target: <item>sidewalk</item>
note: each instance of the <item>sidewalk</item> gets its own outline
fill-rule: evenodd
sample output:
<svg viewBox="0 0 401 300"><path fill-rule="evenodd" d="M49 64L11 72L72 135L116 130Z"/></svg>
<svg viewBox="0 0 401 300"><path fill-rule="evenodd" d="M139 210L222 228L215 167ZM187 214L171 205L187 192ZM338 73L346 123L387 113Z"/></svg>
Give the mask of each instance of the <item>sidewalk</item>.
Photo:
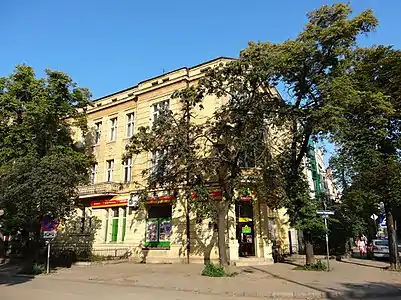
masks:
<svg viewBox="0 0 401 300"><path fill-rule="evenodd" d="M221 295L227 296L273 298L302 299L340 299L390 297L401 297L401 273L383 270L376 262L362 261L365 265L360 265L360 260L351 259L343 262L330 261L332 272L317 272L293 270L294 266L290 264L275 264L270 266L244 267L233 269L240 273L236 276L228 278L210 278L201 276L202 265L194 265L175 264L171 265L139 264L126 263L110 265L97 265L85 267L74 267L70 269L61 269L57 273L49 275L41 275L40 277L47 280L60 280L74 282L92 282L111 285L145 287L157 289L193 292L198 294Z"/></svg>

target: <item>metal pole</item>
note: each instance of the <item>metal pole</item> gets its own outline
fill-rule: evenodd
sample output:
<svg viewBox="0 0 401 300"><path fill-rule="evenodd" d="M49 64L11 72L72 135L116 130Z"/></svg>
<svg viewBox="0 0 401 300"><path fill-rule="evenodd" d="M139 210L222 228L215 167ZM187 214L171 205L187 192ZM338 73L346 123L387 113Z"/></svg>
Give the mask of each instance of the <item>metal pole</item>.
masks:
<svg viewBox="0 0 401 300"><path fill-rule="evenodd" d="M48 249L47 254L47 268L46 273L49 274L50 268L50 241L46 242L48 243L47 246L48 246L47 249L48 247L47 251Z"/></svg>
<svg viewBox="0 0 401 300"><path fill-rule="evenodd" d="M327 216L324 217L324 222L326 234L325 233L326 245L327 262L327 269L328 273L330 271L329 260L329 248L328 231L327 220Z"/></svg>

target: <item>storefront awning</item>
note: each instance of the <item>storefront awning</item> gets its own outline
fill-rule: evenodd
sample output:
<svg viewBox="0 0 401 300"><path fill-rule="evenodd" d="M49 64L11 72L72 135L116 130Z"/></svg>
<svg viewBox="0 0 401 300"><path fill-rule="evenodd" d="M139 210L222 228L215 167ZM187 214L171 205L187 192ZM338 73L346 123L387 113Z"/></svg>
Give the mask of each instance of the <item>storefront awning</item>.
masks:
<svg viewBox="0 0 401 300"><path fill-rule="evenodd" d="M110 199L104 200L97 200L91 201L90 205L91 205L92 208L103 208L121 206L127 206L129 198L130 198L130 194L120 194L122 195L117 195Z"/></svg>

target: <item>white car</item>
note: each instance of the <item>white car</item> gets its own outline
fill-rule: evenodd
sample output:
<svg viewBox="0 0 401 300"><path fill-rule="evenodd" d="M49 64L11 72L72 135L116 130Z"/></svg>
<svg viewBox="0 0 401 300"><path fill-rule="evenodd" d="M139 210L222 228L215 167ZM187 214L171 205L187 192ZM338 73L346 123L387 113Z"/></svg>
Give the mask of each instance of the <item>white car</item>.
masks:
<svg viewBox="0 0 401 300"><path fill-rule="evenodd" d="M372 240L371 249L372 257L375 258L389 258L389 247L388 240L386 239L374 239L376 240Z"/></svg>

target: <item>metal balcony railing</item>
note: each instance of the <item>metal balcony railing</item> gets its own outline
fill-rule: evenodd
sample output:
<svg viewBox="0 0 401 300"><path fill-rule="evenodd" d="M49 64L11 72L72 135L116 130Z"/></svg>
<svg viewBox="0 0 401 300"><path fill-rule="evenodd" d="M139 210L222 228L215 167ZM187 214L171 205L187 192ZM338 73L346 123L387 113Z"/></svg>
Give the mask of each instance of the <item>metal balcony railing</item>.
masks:
<svg viewBox="0 0 401 300"><path fill-rule="evenodd" d="M79 196L89 195L98 194L108 194L117 193L123 190L124 186L123 184L114 182L102 182L104 183L90 184L92 185L79 186L78 189Z"/></svg>

